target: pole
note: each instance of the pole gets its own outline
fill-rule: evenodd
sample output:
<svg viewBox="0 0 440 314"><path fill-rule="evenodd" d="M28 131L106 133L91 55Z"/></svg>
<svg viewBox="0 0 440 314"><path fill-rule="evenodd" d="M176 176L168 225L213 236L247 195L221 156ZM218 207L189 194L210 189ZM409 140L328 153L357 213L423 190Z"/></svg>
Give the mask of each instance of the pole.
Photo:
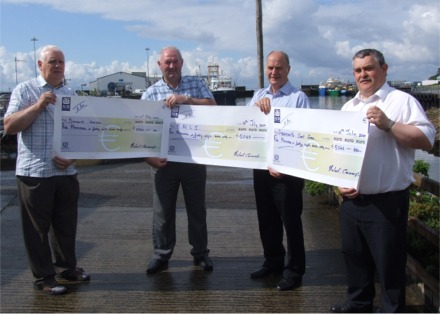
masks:
<svg viewBox="0 0 440 314"><path fill-rule="evenodd" d="M151 49L147 48L145 49L147 53L147 81L148 79L147 83L147 87L151 86L150 85L149 70L149 50Z"/></svg>
<svg viewBox="0 0 440 314"><path fill-rule="evenodd" d="M35 73L35 77L37 77L37 67L36 63L37 65L36 56L36 51L35 42L39 40L34 37L30 40L33 41L34 51L34 61Z"/></svg>
<svg viewBox="0 0 440 314"><path fill-rule="evenodd" d="M17 68L17 64L18 60L16 56L15 58L15 71L16 85L18 85Z"/></svg>
<svg viewBox="0 0 440 314"><path fill-rule="evenodd" d="M21 60L16 57L15 56L14 62L15 60L15 73L16 81L16 85L18 85L18 80L17 71L18 73L17 66L17 62L26 62L25 60Z"/></svg>
<svg viewBox="0 0 440 314"><path fill-rule="evenodd" d="M263 54L263 39L262 18L263 20L262 11L262 1L260 0L256 0L256 25L257 43L257 47L258 69L258 78L259 88L263 88L264 86L264 77Z"/></svg>

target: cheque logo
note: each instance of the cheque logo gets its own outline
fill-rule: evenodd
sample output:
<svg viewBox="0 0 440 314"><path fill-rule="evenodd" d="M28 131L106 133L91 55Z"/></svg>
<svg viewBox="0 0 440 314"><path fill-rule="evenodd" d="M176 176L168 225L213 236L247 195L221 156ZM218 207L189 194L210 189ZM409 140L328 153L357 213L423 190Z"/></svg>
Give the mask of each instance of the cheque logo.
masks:
<svg viewBox="0 0 440 314"><path fill-rule="evenodd" d="M219 158L223 157L223 153L221 151L221 147L220 147L222 143L221 141L217 141L214 139L219 139L224 138L224 134L223 134L219 132L213 132L209 134L209 139L206 140L203 146L205 150L205 153L211 158Z"/></svg>
<svg viewBox="0 0 440 314"><path fill-rule="evenodd" d="M319 170L319 166L317 165L315 161L317 160L316 157L318 155L317 148L315 147L319 147L319 143L315 141L308 141L304 147L302 151L302 155L301 158L303 159L303 163L307 170L312 171L317 171Z"/></svg>
<svg viewBox="0 0 440 314"><path fill-rule="evenodd" d="M120 149L119 143L119 139L120 127L116 125L110 125L106 127L106 129L99 137L99 141L102 145L105 150L111 152L112 152L116 151Z"/></svg>
<svg viewBox="0 0 440 314"><path fill-rule="evenodd" d="M71 98L69 97L62 97L62 109L60 110L65 111L70 111L71 102Z"/></svg>
<svg viewBox="0 0 440 314"><path fill-rule="evenodd" d="M281 113L280 109L275 109L274 114L274 123L280 123L281 121Z"/></svg>

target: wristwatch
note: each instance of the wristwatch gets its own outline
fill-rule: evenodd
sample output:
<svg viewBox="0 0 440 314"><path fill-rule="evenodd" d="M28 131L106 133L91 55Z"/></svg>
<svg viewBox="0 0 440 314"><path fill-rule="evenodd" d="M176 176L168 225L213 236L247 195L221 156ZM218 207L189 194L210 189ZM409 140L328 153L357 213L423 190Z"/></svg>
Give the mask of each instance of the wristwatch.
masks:
<svg viewBox="0 0 440 314"><path fill-rule="evenodd" d="M388 119L388 124L386 130L385 128L385 132L389 132L394 125L395 123L396 122L390 119Z"/></svg>
<svg viewBox="0 0 440 314"><path fill-rule="evenodd" d="M191 96L186 95L186 103L188 103L189 104L192 98L191 97Z"/></svg>

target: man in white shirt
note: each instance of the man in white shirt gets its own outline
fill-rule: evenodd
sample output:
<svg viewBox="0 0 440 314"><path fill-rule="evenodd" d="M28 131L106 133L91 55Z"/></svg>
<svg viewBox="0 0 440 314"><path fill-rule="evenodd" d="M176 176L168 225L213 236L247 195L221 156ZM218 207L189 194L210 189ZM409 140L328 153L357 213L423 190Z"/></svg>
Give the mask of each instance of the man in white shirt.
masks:
<svg viewBox="0 0 440 314"><path fill-rule="evenodd" d="M359 91L355 97L343 106L342 111L363 111L370 124L368 142L358 188L338 187L343 199L340 210L341 244L346 267L348 288L346 303L331 306L330 312L338 313L357 312L372 312L375 293L375 273L377 272L381 288L381 312L405 312L405 295L406 241L407 221L409 205L409 187L414 180L412 168L416 149L428 150L432 148L435 136L435 130L418 101L410 95L389 86L386 81L388 66L381 52L373 49L365 49L356 53L353 58L353 73Z"/></svg>

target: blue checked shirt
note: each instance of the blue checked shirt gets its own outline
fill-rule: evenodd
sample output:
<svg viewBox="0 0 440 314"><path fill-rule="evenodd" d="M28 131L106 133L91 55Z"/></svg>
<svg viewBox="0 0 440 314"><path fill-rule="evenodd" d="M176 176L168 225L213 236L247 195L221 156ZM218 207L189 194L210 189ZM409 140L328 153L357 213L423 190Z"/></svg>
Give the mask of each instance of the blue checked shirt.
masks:
<svg viewBox="0 0 440 314"><path fill-rule="evenodd" d="M169 95L176 94L184 95L195 98L204 99L212 99L213 95L212 94L205 83L201 79L193 77L183 76L179 85L174 89L169 86L163 79L160 80L148 88L143 94L141 98L142 100L158 101L165 100Z"/></svg>
<svg viewBox="0 0 440 314"><path fill-rule="evenodd" d="M17 136L18 151L16 169L16 175L20 176L35 177L49 177L63 175L72 175L76 173L75 167L71 166L64 170L57 169L52 159L53 155L54 115L54 105L50 104L44 109L28 128L18 133ZM41 94L50 90L57 95L75 95L75 92L70 88L64 85L57 88L54 88L45 81L41 75L36 78L22 83L14 87L5 117L29 107L37 102Z"/></svg>
<svg viewBox="0 0 440 314"><path fill-rule="evenodd" d="M309 102L308 98L306 94L295 87L288 81L287 83L274 94L271 91L270 86L259 90L255 93L251 100L247 105L252 107L259 100L265 97L270 99L271 103L271 107L278 107L301 108L310 108Z"/></svg>

